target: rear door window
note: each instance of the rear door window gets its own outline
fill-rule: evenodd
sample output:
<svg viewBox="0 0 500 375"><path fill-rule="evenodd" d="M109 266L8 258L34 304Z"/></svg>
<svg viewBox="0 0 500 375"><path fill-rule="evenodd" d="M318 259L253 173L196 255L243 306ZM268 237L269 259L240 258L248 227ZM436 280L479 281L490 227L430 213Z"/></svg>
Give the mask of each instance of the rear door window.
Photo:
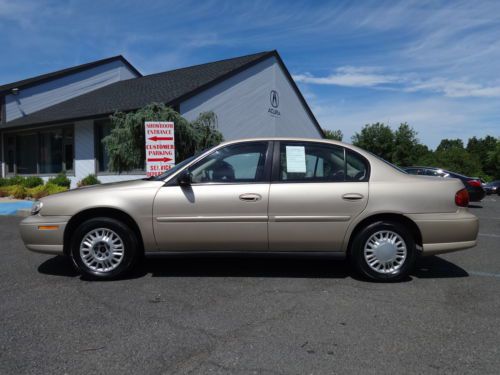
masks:
<svg viewBox="0 0 500 375"><path fill-rule="evenodd" d="M305 142L280 142L279 163L277 180L283 182L326 182L367 181L369 171L368 162L361 156L340 146L319 143Z"/></svg>

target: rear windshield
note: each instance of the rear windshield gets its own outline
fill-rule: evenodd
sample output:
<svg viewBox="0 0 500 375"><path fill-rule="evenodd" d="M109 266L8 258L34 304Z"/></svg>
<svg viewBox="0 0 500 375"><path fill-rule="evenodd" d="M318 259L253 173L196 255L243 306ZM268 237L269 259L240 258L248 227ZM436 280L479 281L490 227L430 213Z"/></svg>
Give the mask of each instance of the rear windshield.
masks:
<svg viewBox="0 0 500 375"><path fill-rule="evenodd" d="M370 152L365 150L365 151L369 153L376 158L380 160L394 169L395 169L400 172L405 174L409 174L405 170L395 165L380 157Z"/></svg>

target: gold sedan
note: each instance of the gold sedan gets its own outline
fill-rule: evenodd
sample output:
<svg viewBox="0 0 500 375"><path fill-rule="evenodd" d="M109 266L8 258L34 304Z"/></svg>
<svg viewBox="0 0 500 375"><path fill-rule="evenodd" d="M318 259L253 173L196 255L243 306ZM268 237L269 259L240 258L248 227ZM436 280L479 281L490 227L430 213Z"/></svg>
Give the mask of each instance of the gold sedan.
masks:
<svg viewBox="0 0 500 375"><path fill-rule="evenodd" d="M68 255L82 274L95 279L115 278L130 270L142 255L151 253L210 252L301 253L330 254L349 258L357 271L367 278L390 281L402 279L409 274L417 256L460 250L475 246L478 230L478 219L468 211L468 193L460 180L410 175L370 153L350 145L330 140L276 138L242 140L223 143L200 155L186 160L164 174L153 178L81 188L41 199L34 205L32 215L21 222L20 227L22 238L27 248L38 252Z"/></svg>

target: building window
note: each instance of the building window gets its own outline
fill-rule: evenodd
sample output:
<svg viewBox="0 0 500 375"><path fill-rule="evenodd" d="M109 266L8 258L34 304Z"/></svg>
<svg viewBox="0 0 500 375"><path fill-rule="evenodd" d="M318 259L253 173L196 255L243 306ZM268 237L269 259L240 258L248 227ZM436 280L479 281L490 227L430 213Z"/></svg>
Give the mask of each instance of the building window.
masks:
<svg viewBox="0 0 500 375"><path fill-rule="evenodd" d="M97 164L98 172L108 172L109 170L108 166L109 160L109 155L106 147L102 141L103 138L110 134L112 127L110 120L101 120L95 122L96 145L97 155Z"/></svg>
<svg viewBox="0 0 500 375"><path fill-rule="evenodd" d="M6 154L5 156L7 168L7 172L8 174L12 174L16 171L14 171L15 163L15 151L16 137L13 135L10 135L6 136Z"/></svg>
<svg viewBox="0 0 500 375"><path fill-rule="evenodd" d="M97 171L101 173L109 173L110 171L108 166L109 162L109 154L107 149L104 143L102 142L103 138L110 134L113 127L111 122L108 118L107 119L95 121L95 142ZM139 166L139 165L131 172L134 173L143 174L145 170L145 165Z"/></svg>
<svg viewBox="0 0 500 375"><path fill-rule="evenodd" d="M6 135L6 151L7 173L12 174L28 175L33 174L55 174L63 171L72 172L74 163L74 130L72 126L54 128L33 132L28 132Z"/></svg>
<svg viewBox="0 0 500 375"><path fill-rule="evenodd" d="M17 169L14 173L21 174L36 174L37 172L38 153L36 152L38 148L38 138L37 133L28 134L20 135L16 136L16 165Z"/></svg>

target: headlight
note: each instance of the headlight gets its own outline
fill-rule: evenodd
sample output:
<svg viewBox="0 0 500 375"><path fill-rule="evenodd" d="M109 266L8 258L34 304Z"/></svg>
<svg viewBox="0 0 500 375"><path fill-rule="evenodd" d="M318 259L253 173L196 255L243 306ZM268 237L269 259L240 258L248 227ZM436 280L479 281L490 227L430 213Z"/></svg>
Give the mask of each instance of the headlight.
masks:
<svg viewBox="0 0 500 375"><path fill-rule="evenodd" d="M43 203L40 201L35 201L32 207L31 212L32 215L35 215L39 213L43 206Z"/></svg>

